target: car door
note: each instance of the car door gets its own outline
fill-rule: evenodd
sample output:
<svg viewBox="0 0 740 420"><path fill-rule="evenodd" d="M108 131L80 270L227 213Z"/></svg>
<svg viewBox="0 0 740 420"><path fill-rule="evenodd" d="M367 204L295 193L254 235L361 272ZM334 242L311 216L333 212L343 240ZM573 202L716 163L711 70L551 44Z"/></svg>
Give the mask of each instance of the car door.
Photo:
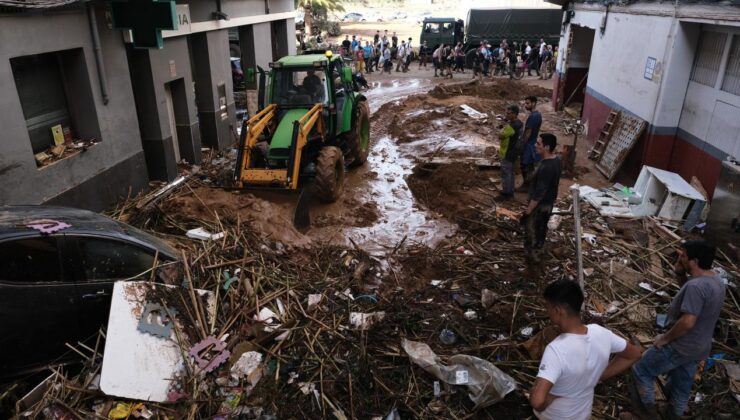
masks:
<svg viewBox="0 0 740 420"><path fill-rule="evenodd" d="M7 239L0 242L0 347L4 355L0 360L0 376L13 375L54 360L68 352L64 342L72 342L78 327L77 297L75 283L69 274L63 252L64 239L62 235L43 236L39 235Z"/></svg>
<svg viewBox="0 0 740 420"><path fill-rule="evenodd" d="M80 329L90 336L95 334L101 327L106 327L110 310L111 296L113 285L116 281L136 278L143 279L149 279L147 271L153 266L155 251L136 243L117 238L101 236L84 235L66 236L70 246L78 256L76 269L79 273L79 280L77 284L77 295L80 302L79 315L81 320Z"/></svg>

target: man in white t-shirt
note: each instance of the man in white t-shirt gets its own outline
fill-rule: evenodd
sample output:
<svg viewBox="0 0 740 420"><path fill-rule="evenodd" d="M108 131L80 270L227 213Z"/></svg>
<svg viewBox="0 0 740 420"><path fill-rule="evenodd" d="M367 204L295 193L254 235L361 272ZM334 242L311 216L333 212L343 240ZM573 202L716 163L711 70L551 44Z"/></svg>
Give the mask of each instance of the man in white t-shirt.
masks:
<svg viewBox="0 0 740 420"><path fill-rule="evenodd" d="M561 334L548 344L543 355L538 374L530 393L529 400L534 409L534 413L539 419L578 420L588 420L591 416L594 392L594 388L599 381L608 379L626 370L642 356L638 348L623 338L596 324L582 325L579 313L585 297L577 283L567 280L559 280L548 285L544 293L548 314L552 323L560 328ZM609 360L611 353L616 353L615 357Z"/></svg>

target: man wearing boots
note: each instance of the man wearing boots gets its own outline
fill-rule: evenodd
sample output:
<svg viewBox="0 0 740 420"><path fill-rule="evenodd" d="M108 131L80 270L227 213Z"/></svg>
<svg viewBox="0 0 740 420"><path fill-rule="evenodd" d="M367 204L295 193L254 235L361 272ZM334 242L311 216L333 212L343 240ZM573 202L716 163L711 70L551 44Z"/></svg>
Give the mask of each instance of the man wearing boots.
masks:
<svg viewBox="0 0 740 420"><path fill-rule="evenodd" d="M561 172L561 165L560 160L555 153L557 142L556 135L544 132L536 142L536 151L542 157L542 161L532 175L530 184L528 205L520 220L524 227L524 245L528 262L540 263L546 238L547 226L557 194Z"/></svg>
<svg viewBox="0 0 740 420"><path fill-rule="evenodd" d="M655 337L653 347L649 348L632 368L633 380L631 391L633 413L641 418L656 418L654 383L659 375L667 375L668 381L666 388L669 403L664 414L669 419L678 419L683 416L691 391L698 362L707 358L710 354L715 326L725 299L725 284L711 269L715 255L715 248L702 240L691 240L681 245L678 260L675 267L680 289L670 304L668 311L668 331Z"/></svg>

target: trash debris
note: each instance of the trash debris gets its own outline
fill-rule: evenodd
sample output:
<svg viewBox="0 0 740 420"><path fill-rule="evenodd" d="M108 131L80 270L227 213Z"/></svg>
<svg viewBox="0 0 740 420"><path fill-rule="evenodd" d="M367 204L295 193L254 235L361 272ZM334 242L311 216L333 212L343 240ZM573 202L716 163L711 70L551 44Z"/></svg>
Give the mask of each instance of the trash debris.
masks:
<svg viewBox="0 0 740 420"><path fill-rule="evenodd" d="M540 360L547 345L560 334L558 327L553 325L548 325L521 345L526 349L532 360Z"/></svg>
<svg viewBox="0 0 740 420"><path fill-rule="evenodd" d="M380 312L367 313L351 312L349 320L350 324L356 329L363 330L367 330L374 324L381 321L385 318L385 312L380 311Z"/></svg>
<svg viewBox="0 0 740 420"><path fill-rule="evenodd" d="M582 236L583 239L593 246L595 246L597 242L597 239L595 234L587 233L583 233Z"/></svg>
<svg viewBox="0 0 740 420"><path fill-rule="evenodd" d="M246 378L249 383L253 386L255 386L262 376L261 364L263 359L263 357L261 353L253 351L249 351L242 354L235 364L233 364L230 370L231 374L235 379Z"/></svg>
<svg viewBox="0 0 740 420"><path fill-rule="evenodd" d="M472 310L469 310L464 313L464 315L465 319L469 320L473 320L477 319L477 315L476 311Z"/></svg>
<svg viewBox="0 0 740 420"><path fill-rule="evenodd" d="M654 292L655 290L649 283L645 282L640 282L639 285L639 287L650 292Z"/></svg>
<svg viewBox="0 0 740 420"><path fill-rule="evenodd" d="M461 104L460 107L461 108L463 113L474 119L477 119L481 120L486 119L489 117L487 115L478 111L471 107L466 104Z"/></svg>
<svg viewBox="0 0 740 420"><path fill-rule="evenodd" d="M488 308L495 302L498 297L498 295L492 291L488 289L484 288L481 292L481 303L484 308Z"/></svg>
<svg viewBox="0 0 740 420"><path fill-rule="evenodd" d="M202 228L196 228L187 231L185 235L189 238L203 240L217 240L223 238L225 234L224 232L215 233L213 234Z"/></svg>
<svg viewBox="0 0 740 420"><path fill-rule="evenodd" d="M531 336L534 330L533 327L525 327L520 330L520 335L524 336L522 337L527 337Z"/></svg>
<svg viewBox="0 0 740 420"><path fill-rule="evenodd" d="M449 345L454 345L457 340L457 336L455 332L453 330L449 329L444 329L440 332L439 336L439 340L444 344Z"/></svg>
<svg viewBox="0 0 740 420"><path fill-rule="evenodd" d="M465 385L468 389L468 395L475 404L474 410L494 404L499 401L516 388L516 381L489 362L473 356L459 354L449 357L449 365L443 365L437 355L426 344L403 339L401 346L409 356L411 361L440 380L451 385Z"/></svg>
<svg viewBox="0 0 740 420"><path fill-rule="evenodd" d="M321 302L323 298L323 294L312 294L308 295L308 310L311 311L315 309Z"/></svg>

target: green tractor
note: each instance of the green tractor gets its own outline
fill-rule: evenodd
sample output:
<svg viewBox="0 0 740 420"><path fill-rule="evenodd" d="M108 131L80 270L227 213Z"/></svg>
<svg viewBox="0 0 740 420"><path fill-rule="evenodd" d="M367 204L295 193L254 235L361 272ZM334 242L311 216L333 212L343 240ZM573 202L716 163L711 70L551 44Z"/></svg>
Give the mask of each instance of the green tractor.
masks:
<svg viewBox="0 0 740 420"><path fill-rule="evenodd" d="M242 125L234 182L237 188L269 188L301 191L293 222L298 226L309 225L308 208L310 199L315 197L324 202L335 202L341 195L345 174L345 165L360 166L366 162L370 145L369 109L366 97L356 91L351 68L339 57L328 51L324 54L310 54L284 57L270 64L270 71L260 73L259 112ZM247 79L254 80L254 73L247 72Z"/></svg>

